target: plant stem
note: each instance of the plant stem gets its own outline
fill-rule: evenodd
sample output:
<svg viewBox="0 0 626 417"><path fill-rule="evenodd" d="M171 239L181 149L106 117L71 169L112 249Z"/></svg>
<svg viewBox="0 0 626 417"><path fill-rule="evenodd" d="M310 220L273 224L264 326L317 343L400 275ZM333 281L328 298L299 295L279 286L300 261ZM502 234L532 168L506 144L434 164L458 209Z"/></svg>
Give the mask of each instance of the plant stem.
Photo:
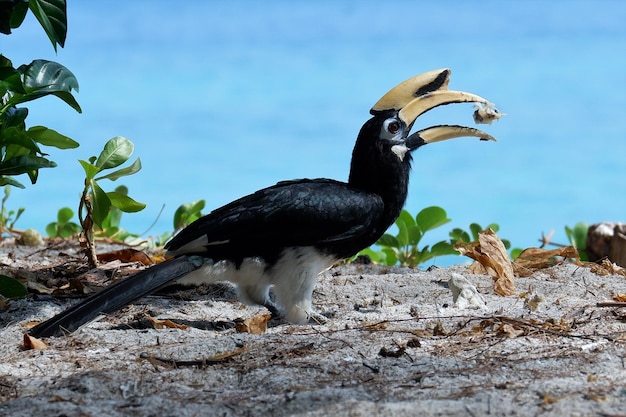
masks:
<svg viewBox="0 0 626 417"><path fill-rule="evenodd" d="M82 229L81 235L79 239L84 252L87 258L88 263L91 268L96 268L98 264L93 236L93 220L92 215L93 209L91 203L91 197L89 194L89 187L86 180L85 183L85 187L83 191L79 205L78 216ZM85 217L82 216L83 210L87 211Z"/></svg>

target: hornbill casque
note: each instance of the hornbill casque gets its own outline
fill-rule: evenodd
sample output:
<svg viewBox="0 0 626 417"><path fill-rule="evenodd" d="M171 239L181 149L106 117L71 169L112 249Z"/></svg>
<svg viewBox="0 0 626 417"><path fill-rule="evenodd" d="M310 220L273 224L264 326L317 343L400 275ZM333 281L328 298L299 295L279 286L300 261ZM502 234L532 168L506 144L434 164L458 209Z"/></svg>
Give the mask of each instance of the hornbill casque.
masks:
<svg viewBox="0 0 626 417"><path fill-rule="evenodd" d="M35 337L46 337L70 333L101 315L111 313L140 298L172 282L194 284L229 281L237 285L239 297L244 302L263 305L292 323L303 323L313 319L324 319L313 311L311 301L317 275L339 260L350 257L376 242L397 218L407 198L412 151L426 144L464 136L478 137L482 140L496 140L491 136L475 128L453 125L441 125L426 128L410 134L414 122L421 114L438 106L452 103L473 102L478 106L473 118L478 122L489 122L501 116L490 102L479 96L465 92L448 90L450 69L441 69L424 73L403 82L386 93L371 109L371 118L362 126L353 151L348 183L327 179L304 179L281 182L234 201L200 218L182 230L166 244L167 253L171 258L112 285L94 294L54 317L33 327L28 333Z"/></svg>

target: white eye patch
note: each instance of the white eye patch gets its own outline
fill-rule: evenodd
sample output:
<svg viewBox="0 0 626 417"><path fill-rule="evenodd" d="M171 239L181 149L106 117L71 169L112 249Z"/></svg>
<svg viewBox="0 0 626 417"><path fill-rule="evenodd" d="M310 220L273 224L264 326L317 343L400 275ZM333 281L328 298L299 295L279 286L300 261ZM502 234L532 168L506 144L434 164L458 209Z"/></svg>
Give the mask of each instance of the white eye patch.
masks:
<svg viewBox="0 0 626 417"><path fill-rule="evenodd" d="M390 140L396 139L402 136L403 132L403 126L401 121L394 117L384 120L380 133L380 138Z"/></svg>

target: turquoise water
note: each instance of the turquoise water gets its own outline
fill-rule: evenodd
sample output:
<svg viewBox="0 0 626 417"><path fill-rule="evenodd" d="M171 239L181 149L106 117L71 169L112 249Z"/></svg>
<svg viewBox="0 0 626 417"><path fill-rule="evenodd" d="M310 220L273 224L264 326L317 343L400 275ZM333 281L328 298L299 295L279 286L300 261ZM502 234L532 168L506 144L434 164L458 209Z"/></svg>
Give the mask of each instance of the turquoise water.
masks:
<svg viewBox="0 0 626 417"><path fill-rule="evenodd" d="M165 210L147 236L170 230L174 210L181 203L205 198L209 210L279 180L306 177L346 179L353 142L373 103L393 85L420 72L441 67L453 68L451 88L477 93L493 101L508 116L484 130L500 139L496 144L463 139L423 147L416 154L407 208L414 213L428 205L441 205L453 220L449 227L466 227L472 222L501 224L500 235L519 247L534 246L542 233L555 229L555 241L565 242L563 227L581 221L626 221L626 1L501 1L379 2L348 0L313 2L269 1L174 2L156 0L139 2L69 2L69 31L66 46L56 55L32 16L11 36L0 37L0 51L18 64L41 58L57 60L72 70L81 84L78 99L85 113L79 115L54 97L30 105L29 124L45 124L81 142L79 150L49 152L60 167L41 172L38 184L12 192L7 208L27 207L16 227L44 229L62 206L77 207L82 171L77 161L98 153L106 140L119 134L133 140L144 167L140 174L123 180L133 197L149 205L142 213L124 216L123 227L138 233L150 227L164 204ZM471 104L439 108L423 117L422 125L448 123L472 125ZM431 236L435 240L447 237L444 230Z"/></svg>

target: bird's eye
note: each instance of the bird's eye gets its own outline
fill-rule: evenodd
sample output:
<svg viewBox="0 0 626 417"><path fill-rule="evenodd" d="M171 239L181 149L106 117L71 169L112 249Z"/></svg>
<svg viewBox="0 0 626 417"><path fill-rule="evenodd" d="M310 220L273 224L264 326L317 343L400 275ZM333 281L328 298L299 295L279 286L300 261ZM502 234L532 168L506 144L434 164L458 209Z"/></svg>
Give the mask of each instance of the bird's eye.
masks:
<svg viewBox="0 0 626 417"><path fill-rule="evenodd" d="M396 134L400 131L401 127L400 123L397 121L392 121L387 124L387 130L389 133Z"/></svg>

